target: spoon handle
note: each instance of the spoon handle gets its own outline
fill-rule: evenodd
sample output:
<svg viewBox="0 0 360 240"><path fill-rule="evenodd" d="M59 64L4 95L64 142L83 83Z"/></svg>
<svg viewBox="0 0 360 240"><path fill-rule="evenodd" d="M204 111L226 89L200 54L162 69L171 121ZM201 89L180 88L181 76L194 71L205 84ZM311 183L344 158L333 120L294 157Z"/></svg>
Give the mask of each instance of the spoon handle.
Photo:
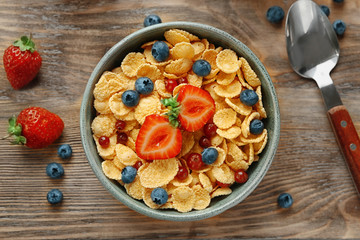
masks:
<svg viewBox="0 0 360 240"><path fill-rule="evenodd" d="M345 158L348 168L351 173L354 183L359 194L360 194L360 140L351 118L345 106L344 105L340 105L332 108L328 111L328 116L331 123L337 139L339 145Z"/></svg>

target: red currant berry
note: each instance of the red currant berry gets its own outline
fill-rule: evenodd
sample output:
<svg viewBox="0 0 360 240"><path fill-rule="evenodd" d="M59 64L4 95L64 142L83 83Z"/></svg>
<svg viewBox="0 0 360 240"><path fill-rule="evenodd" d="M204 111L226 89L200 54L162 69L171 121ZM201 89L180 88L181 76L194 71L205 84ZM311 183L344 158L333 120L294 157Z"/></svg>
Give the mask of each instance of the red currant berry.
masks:
<svg viewBox="0 0 360 240"><path fill-rule="evenodd" d="M241 169L235 172L235 181L238 183L245 183L248 179L248 174L243 170Z"/></svg>
<svg viewBox="0 0 360 240"><path fill-rule="evenodd" d="M172 93L174 88L178 85L177 81L174 79L168 79L166 80L165 81L165 87L167 91Z"/></svg>
<svg viewBox="0 0 360 240"><path fill-rule="evenodd" d="M121 132L117 134L117 143L126 144L126 143L128 139L128 137L126 133L122 132Z"/></svg>
<svg viewBox="0 0 360 240"><path fill-rule="evenodd" d="M100 145L102 148L106 148L109 147L110 143L110 141L109 137L105 136L101 136L98 141Z"/></svg>
<svg viewBox="0 0 360 240"><path fill-rule="evenodd" d="M178 172L176 176L179 180L184 180L186 179L188 175L188 171L186 167L182 166L179 166L179 168Z"/></svg>
<svg viewBox="0 0 360 240"><path fill-rule="evenodd" d="M143 164L142 161L138 161L132 166L138 170L142 165Z"/></svg>
<svg viewBox="0 0 360 240"><path fill-rule="evenodd" d="M187 161L187 165L188 165L190 169L195 170L200 170L204 163L202 162L202 158L200 154L198 153L192 153L188 156Z"/></svg>
<svg viewBox="0 0 360 240"><path fill-rule="evenodd" d="M126 122L121 120L117 120L115 124L115 128L119 131L124 129L126 125Z"/></svg>
<svg viewBox="0 0 360 240"><path fill-rule="evenodd" d="M204 125L203 130L206 137L210 138L216 135L217 126L213 123L208 123Z"/></svg>
<svg viewBox="0 0 360 240"><path fill-rule="evenodd" d="M211 146L211 142L210 139L205 136L202 136L199 140L199 145L203 148L207 148Z"/></svg>
<svg viewBox="0 0 360 240"><path fill-rule="evenodd" d="M217 181L216 180L217 185L221 187L222 188L229 187L230 185L231 184L227 184Z"/></svg>
<svg viewBox="0 0 360 240"><path fill-rule="evenodd" d="M187 83L188 83L188 81L186 77L182 77L177 80L178 84Z"/></svg>

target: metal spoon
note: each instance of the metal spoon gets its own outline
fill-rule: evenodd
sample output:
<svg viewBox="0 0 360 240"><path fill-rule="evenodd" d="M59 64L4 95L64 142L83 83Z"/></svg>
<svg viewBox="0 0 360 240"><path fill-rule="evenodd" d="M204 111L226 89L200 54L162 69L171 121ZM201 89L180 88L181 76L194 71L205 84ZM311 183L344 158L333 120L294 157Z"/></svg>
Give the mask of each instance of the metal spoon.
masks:
<svg viewBox="0 0 360 240"><path fill-rule="evenodd" d="M360 140L348 111L343 104L330 76L330 72L334 68L338 61L340 52L337 37L329 20L317 4L310 0L297 0L290 8L287 15L285 30L286 30L286 38L287 50L290 63L295 72L303 77L314 79L321 91L327 110L328 116L352 177L358 193L360 193Z"/></svg>

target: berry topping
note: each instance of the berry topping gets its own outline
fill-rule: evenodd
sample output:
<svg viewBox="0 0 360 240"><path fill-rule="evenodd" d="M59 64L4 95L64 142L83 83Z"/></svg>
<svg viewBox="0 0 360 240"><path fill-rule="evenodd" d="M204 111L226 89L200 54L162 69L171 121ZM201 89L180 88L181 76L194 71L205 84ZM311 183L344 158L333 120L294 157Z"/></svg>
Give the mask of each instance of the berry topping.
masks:
<svg viewBox="0 0 360 240"><path fill-rule="evenodd" d="M187 160L187 164L190 169L194 170L198 170L202 168L204 164L202 160L202 156L198 153L192 153L188 155Z"/></svg>
<svg viewBox="0 0 360 240"><path fill-rule="evenodd" d="M121 120L117 120L115 124L115 127L117 131L119 131L123 130L126 126L126 122Z"/></svg>
<svg viewBox="0 0 360 240"><path fill-rule="evenodd" d="M154 84L150 78L146 77L141 77L137 79L135 83L135 88L137 92L141 94L146 95L150 94L152 92L154 88Z"/></svg>
<svg viewBox="0 0 360 240"><path fill-rule="evenodd" d="M152 55L157 61L161 62L167 60L169 56L169 48L167 44L165 42L161 41L156 41L153 45L151 51Z"/></svg>
<svg viewBox="0 0 360 240"><path fill-rule="evenodd" d="M165 87L168 92L172 93L174 88L178 85L177 81L173 79L166 79L165 82Z"/></svg>
<svg viewBox="0 0 360 240"><path fill-rule="evenodd" d="M211 148L206 148L202 153L202 161L206 164L211 164L215 162L218 156L218 152L215 148L209 147Z"/></svg>
<svg viewBox="0 0 360 240"><path fill-rule="evenodd" d="M211 71L211 66L209 62L205 60L201 59L196 61L195 61L192 68L193 72L199 76L204 76L202 77L209 75Z"/></svg>
<svg viewBox="0 0 360 240"><path fill-rule="evenodd" d="M223 188L231 186L229 185L231 184L227 184L217 181L216 181L217 185Z"/></svg>
<svg viewBox="0 0 360 240"><path fill-rule="evenodd" d="M238 183L245 183L248 179L248 175L244 170L240 169L241 170L237 170L235 173L234 178L235 176L235 181Z"/></svg>
<svg viewBox="0 0 360 240"><path fill-rule="evenodd" d="M157 24L162 22L161 18L157 15L153 14L146 16L143 23L145 28L146 27L156 24Z"/></svg>
<svg viewBox="0 0 360 240"><path fill-rule="evenodd" d="M207 123L206 125L205 123L203 130L206 137L210 138L216 135L217 126L213 123Z"/></svg>
<svg viewBox="0 0 360 240"><path fill-rule="evenodd" d="M154 203L158 205L162 205L166 203L168 199L168 194L165 189L161 188L155 188L151 193L151 198Z"/></svg>
<svg viewBox="0 0 360 240"><path fill-rule="evenodd" d="M134 168L138 170L143 164L142 161L137 161L133 166Z"/></svg>
<svg viewBox="0 0 360 240"><path fill-rule="evenodd" d="M277 201L279 206L282 208L287 208L291 207L293 203L293 199L291 195L288 193L281 193L278 197Z"/></svg>
<svg viewBox="0 0 360 240"><path fill-rule="evenodd" d="M132 166L127 166L122 170L121 175L121 180L126 184L131 183L133 182L135 178L137 173L137 169Z"/></svg>
<svg viewBox="0 0 360 240"><path fill-rule="evenodd" d="M109 147L110 143L110 141L109 137L105 136L101 136L98 140L99 143L102 148L106 148Z"/></svg>
<svg viewBox="0 0 360 240"><path fill-rule="evenodd" d="M333 27L337 35L342 36L344 33L346 29L346 24L341 20L335 20L333 24Z"/></svg>
<svg viewBox="0 0 360 240"><path fill-rule="evenodd" d="M178 79L177 80L178 84L188 83L188 81L186 77L182 77Z"/></svg>
<svg viewBox="0 0 360 240"><path fill-rule="evenodd" d="M264 129L264 125L262 121L258 119L255 119L250 122L250 133L257 135L262 133Z"/></svg>
<svg viewBox="0 0 360 240"><path fill-rule="evenodd" d="M248 106L252 106L256 104L258 102L259 98L257 94L254 90L249 89L245 89L247 90L241 91L240 95L240 99L242 103Z"/></svg>
<svg viewBox="0 0 360 240"><path fill-rule="evenodd" d="M211 146L211 142L210 139L205 136L202 136L199 140L199 145L203 148L207 148Z"/></svg>
<svg viewBox="0 0 360 240"><path fill-rule="evenodd" d="M332 0L335 2L340 3L344 2L344 0Z"/></svg>
<svg viewBox="0 0 360 240"><path fill-rule="evenodd" d="M62 202L63 198L63 194L60 190L56 189L54 189L50 190L47 194L47 199L50 204L57 204L61 202Z"/></svg>
<svg viewBox="0 0 360 240"><path fill-rule="evenodd" d="M136 106L139 102L139 93L137 91L133 90L126 90L122 95L122 100L123 104L127 106L128 107L132 107Z"/></svg>
<svg viewBox="0 0 360 240"><path fill-rule="evenodd" d="M67 159L71 157L72 155L72 149L70 145L68 144L62 144L64 145L60 145L58 149L58 156L63 159Z"/></svg>
<svg viewBox="0 0 360 240"><path fill-rule="evenodd" d="M64 170L61 164L53 162L54 163L49 163L46 168L46 174L50 177L56 179L57 179L61 178L64 174Z"/></svg>
<svg viewBox="0 0 360 240"><path fill-rule="evenodd" d="M117 143L120 143L125 145L127 143L128 139L128 137L126 133L124 132L121 132L117 133Z"/></svg>
<svg viewBox="0 0 360 240"><path fill-rule="evenodd" d="M320 5L321 10L323 11L326 16L329 16L330 15L330 11L329 7L328 7L325 5Z"/></svg>
<svg viewBox="0 0 360 240"><path fill-rule="evenodd" d="M178 172L176 176L179 180L185 180L188 176L189 173L188 172L187 168L183 166L179 166L179 168Z"/></svg>
<svg viewBox="0 0 360 240"><path fill-rule="evenodd" d="M269 22L274 23L280 23L284 17L285 15L284 10L279 6L272 6L267 10L266 17Z"/></svg>

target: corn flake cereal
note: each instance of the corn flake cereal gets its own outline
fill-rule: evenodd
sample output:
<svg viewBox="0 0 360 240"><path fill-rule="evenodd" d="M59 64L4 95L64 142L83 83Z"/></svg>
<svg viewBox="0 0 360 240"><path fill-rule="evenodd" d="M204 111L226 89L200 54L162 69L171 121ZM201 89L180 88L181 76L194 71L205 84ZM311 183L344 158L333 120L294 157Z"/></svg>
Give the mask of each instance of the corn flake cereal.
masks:
<svg viewBox="0 0 360 240"><path fill-rule="evenodd" d="M240 82L238 81L234 81L230 84L225 86L217 84L216 88L215 86L214 89L215 93L219 96L227 98L232 98L240 95L241 89L242 88Z"/></svg>
<svg viewBox="0 0 360 240"><path fill-rule="evenodd" d="M124 74L129 77L135 77L138 69L141 65L145 63L145 56L141 53L137 52L134 52L127 54L125 58L123 60L121 64L121 68L122 68Z"/></svg>
<svg viewBox="0 0 360 240"><path fill-rule="evenodd" d="M228 49L224 49L217 55L216 62L217 67L222 71L229 74L232 73L236 73L239 68L240 65L239 64L237 54L232 50Z"/></svg>
<svg viewBox="0 0 360 240"><path fill-rule="evenodd" d="M226 129L230 127L235 124L236 120L236 112L230 108L226 108L221 110L220 110L215 113L213 119L214 123L218 128L222 129Z"/></svg>

